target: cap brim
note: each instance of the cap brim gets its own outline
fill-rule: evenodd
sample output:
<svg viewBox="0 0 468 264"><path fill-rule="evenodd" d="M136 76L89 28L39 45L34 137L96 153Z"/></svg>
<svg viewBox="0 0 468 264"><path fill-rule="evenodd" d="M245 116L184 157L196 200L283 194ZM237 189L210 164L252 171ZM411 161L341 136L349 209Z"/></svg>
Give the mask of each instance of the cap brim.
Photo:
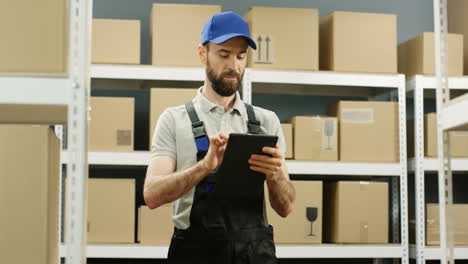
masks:
<svg viewBox="0 0 468 264"><path fill-rule="evenodd" d="M219 36L209 41L215 44L220 44L225 42L233 38L238 37L243 37L247 40L250 47L255 50L257 49L256 43L248 36L243 34L237 33L231 33L225 35Z"/></svg>

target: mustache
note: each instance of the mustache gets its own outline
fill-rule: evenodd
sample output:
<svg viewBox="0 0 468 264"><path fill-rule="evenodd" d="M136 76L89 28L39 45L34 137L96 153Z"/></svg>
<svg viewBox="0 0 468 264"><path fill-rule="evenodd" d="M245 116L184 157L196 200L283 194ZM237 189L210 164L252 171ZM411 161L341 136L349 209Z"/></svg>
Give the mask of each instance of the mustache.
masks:
<svg viewBox="0 0 468 264"><path fill-rule="evenodd" d="M228 71L230 72L226 72L221 75L221 77L237 77L235 78L240 79L240 74L236 73L238 72L232 71Z"/></svg>

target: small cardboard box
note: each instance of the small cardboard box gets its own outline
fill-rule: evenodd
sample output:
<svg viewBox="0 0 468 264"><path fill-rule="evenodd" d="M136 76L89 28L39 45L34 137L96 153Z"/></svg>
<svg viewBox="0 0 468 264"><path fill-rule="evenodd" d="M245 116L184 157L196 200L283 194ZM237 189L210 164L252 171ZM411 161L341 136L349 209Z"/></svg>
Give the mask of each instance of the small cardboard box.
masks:
<svg viewBox="0 0 468 264"><path fill-rule="evenodd" d="M425 142L425 157L437 157L437 113L431 113L426 115L425 116L424 130L425 136L424 138ZM449 133L450 141L450 152L452 157L468 157L468 131L453 131Z"/></svg>
<svg viewBox="0 0 468 264"><path fill-rule="evenodd" d="M133 151L134 141L134 98L102 97L91 97L91 120L89 124L89 151Z"/></svg>
<svg viewBox="0 0 468 264"><path fill-rule="evenodd" d="M87 234L87 243L134 243L135 223L135 179L104 179L90 178L88 182L88 211Z"/></svg>
<svg viewBox="0 0 468 264"><path fill-rule="evenodd" d="M398 56L399 64L398 72L406 74L408 78L416 74L427 75L435 75L435 66L434 33L429 32L425 32L403 43L398 46ZM463 75L463 35L457 34L448 34L448 51L449 49L448 58L448 74L451 76L459 76Z"/></svg>
<svg viewBox="0 0 468 264"><path fill-rule="evenodd" d="M451 33L455 33L463 35L464 40L463 41L464 52L463 53L463 63L464 75L468 75L468 24L466 19L466 15L468 12L468 1L464 0L449 0L447 3L447 9L448 17L447 15L448 25L448 31Z"/></svg>
<svg viewBox="0 0 468 264"><path fill-rule="evenodd" d="M156 209L151 210L147 206L143 206L139 207L138 212L139 216L138 225L138 243L146 245L153 245L168 246L170 243L172 235L174 230L174 226L172 220L172 208L171 204L166 204Z"/></svg>
<svg viewBox="0 0 468 264"><path fill-rule="evenodd" d="M201 34L204 24L215 14L221 12L221 5L204 5L182 4L172 4L154 3L151 12L150 34L151 40L152 64L158 66L202 67L202 65L197 51L197 47L201 41Z"/></svg>
<svg viewBox="0 0 468 264"><path fill-rule="evenodd" d="M297 116L292 119L294 134L294 159L297 160L333 161L338 161L338 125L337 118L333 117L307 116Z"/></svg>
<svg viewBox="0 0 468 264"><path fill-rule="evenodd" d="M453 212L453 220L454 242L455 245L468 245L468 204L453 204L452 208ZM426 241L427 245L440 245L440 229L439 204L426 204Z"/></svg>
<svg viewBox="0 0 468 264"><path fill-rule="evenodd" d="M292 159L293 157L293 131L292 124L281 124L285 140L286 146L285 158L288 159Z"/></svg>
<svg viewBox="0 0 468 264"><path fill-rule="evenodd" d="M267 206L268 223L274 227L274 239L276 244L320 244L322 241L322 191L323 185L321 181L292 181L296 191L296 197L291 214L284 218L280 216L273 210L269 204ZM265 192L268 193L267 188L265 188Z"/></svg>
<svg viewBox="0 0 468 264"><path fill-rule="evenodd" d="M30 73L44 75L65 75L67 71L68 50L69 34L67 17L69 17L68 2L61 0L44 0L40 1L3 1L0 10L0 33L1 37L0 46L0 72L13 73Z"/></svg>
<svg viewBox="0 0 468 264"><path fill-rule="evenodd" d="M389 235L389 210L388 183L378 182L338 181L340 182L330 182L324 184L324 217L323 221L324 225L324 242L357 244L388 243Z"/></svg>
<svg viewBox="0 0 468 264"><path fill-rule="evenodd" d="M93 19L92 38L92 63L101 64L140 64L140 46L141 40L140 33L141 29L140 20L101 19Z"/></svg>
<svg viewBox="0 0 468 264"><path fill-rule="evenodd" d="M339 101L338 103L328 106L327 110L329 115L338 117L339 124L339 137L340 161L355 162L399 162L399 135L398 112L398 104L394 102L347 101Z"/></svg>
<svg viewBox="0 0 468 264"><path fill-rule="evenodd" d="M176 106L183 105L191 100L196 97L198 89L187 89L165 88L152 88L150 91L150 123L149 127L150 131L150 138L153 138L154 131L158 120L160 116L166 108ZM152 142L150 140L149 145L150 151Z"/></svg>
<svg viewBox="0 0 468 264"><path fill-rule="evenodd" d="M251 7L245 16L246 20L249 24L251 35L257 45L257 50L249 50L248 67L263 69L294 70L314 71L318 70L318 47L319 43L318 36L319 13L317 9L293 8L263 7Z"/></svg>
<svg viewBox="0 0 468 264"><path fill-rule="evenodd" d="M0 186L2 186L0 193L0 207L2 211L2 229L0 237L0 254L2 263L22 263L59 264L59 221L60 142L53 130L46 126L16 125L0 125Z"/></svg>
<svg viewBox="0 0 468 264"><path fill-rule="evenodd" d="M351 12L334 11L320 21L320 69L341 72L393 73L397 73L397 16L392 14L382 14Z"/></svg>

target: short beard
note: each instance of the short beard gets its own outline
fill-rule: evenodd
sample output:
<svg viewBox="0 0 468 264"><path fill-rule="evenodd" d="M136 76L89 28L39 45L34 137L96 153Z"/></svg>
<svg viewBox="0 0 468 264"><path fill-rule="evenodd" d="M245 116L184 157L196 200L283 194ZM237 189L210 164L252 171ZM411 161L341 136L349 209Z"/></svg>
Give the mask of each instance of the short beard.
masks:
<svg viewBox="0 0 468 264"><path fill-rule="evenodd" d="M211 67L211 66L208 60L207 63L206 74L210 82L211 82L213 90L220 96L227 97L231 96L238 91L242 89L242 85L243 73L239 76L234 71L226 72L222 74L218 78ZM238 82L223 81L225 76L233 76L235 75Z"/></svg>

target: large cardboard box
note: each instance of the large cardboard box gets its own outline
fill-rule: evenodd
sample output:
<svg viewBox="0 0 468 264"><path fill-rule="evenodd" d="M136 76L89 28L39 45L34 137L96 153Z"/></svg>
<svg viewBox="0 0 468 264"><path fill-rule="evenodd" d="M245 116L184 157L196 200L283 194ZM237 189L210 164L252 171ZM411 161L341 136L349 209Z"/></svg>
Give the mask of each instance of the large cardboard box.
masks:
<svg viewBox="0 0 468 264"><path fill-rule="evenodd" d="M338 161L338 125L337 118L333 117L309 116L297 116L292 119L294 134L294 160L301 160L332 161Z"/></svg>
<svg viewBox="0 0 468 264"><path fill-rule="evenodd" d="M388 184L381 182L367 182L345 181L329 182L324 184L324 217L323 221L324 225L324 242L339 243L388 243L389 227L389 209Z"/></svg>
<svg viewBox="0 0 468 264"><path fill-rule="evenodd" d="M292 124L281 124L282 130L284 135L286 146L285 158L288 159L292 159L293 157L293 129Z"/></svg>
<svg viewBox="0 0 468 264"><path fill-rule="evenodd" d="M41 1L27 0L19 0L15 1L2 1L0 9L0 35L2 40L0 42L0 72L17 73L27 73L55 75L58 74L63 75L67 70L68 44L68 25L67 21L68 13L67 2L62 0L45 0Z"/></svg>
<svg viewBox="0 0 468 264"><path fill-rule="evenodd" d="M468 12L468 1L464 0L449 0L447 4L448 20L448 31L451 33L455 33L462 34L464 39L463 41L464 51L463 56L464 66L464 75L468 75L468 19L466 15Z"/></svg>
<svg viewBox="0 0 468 264"><path fill-rule="evenodd" d="M60 142L52 130L46 126L14 125L0 125L0 206L2 213L0 243L0 256L2 263L11 263L26 264L30 263L45 264L58 264L59 232L58 222L59 218Z"/></svg>
<svg viewBox="0 0 468 264"><path fill-rule="evenodd" d="M322 241L322 191L323 185L321 181L292 181L296 191L296 197L291 214L284 218L280 216L273 210L269 204L267 206L267 215L269 224L273 226L274 230L274 239L276 244L320 244ZM265 192L268 193L267 189Z"/></svg>
<svg viewBox="0 0 468 264"><path fill-rule="evenodd" d="M152 210L145 206L139 207L138 212L139 216L138 221L138 243L146 245L155 245L168 246L170 243L172 235L174 230L174 226L172 220L172 208L171 204L167 204Z"/></svg>
<svg viewBox="0 0 468 264"><path fill-rule="evenodd" d="M425 114L424 131L425 135L424 139L425 151L425 157L437 157L437 113L431 113L426 115ZM449 132L450 148L450 152L452 157L468 157L468 131L455 131Z"/></svg>
<svg viewBox="0 0 468 264"><path fill-rule="evenodd" d="M92 38L92 63L100 64L140 64L140 45L141 41L140 32L140 20L101 19L93 19Z"/></svg>
<svg viewBox="0 0 468 264"><path fill-rule="evenodd" d="M89 124L89 151L133 151L134 141L134 98L102 97L91 97L91 120Z"/></svg>
<svg viewBox="0 0 468 264"><path fill-rule="evenodd" d="M67 105L41 105L19 104L0 104L0 123L7 124L67 124Z"/></svg>
<svg viewBox="0 0 468 264"><path fill-rule="evenodd" d="M453 214L453 220L454 242L455 245L468 245L468 204L453 204L452 210ZM440 245L440 229L439 204L426 204L426 241L427 245Z"/></svg>
<svg viewBox="0 0 468 264"><path fill-rule="evenodd" d="M294 8L262 7L252 7L244 17L249 24L251 35L257 45L257 50L249 50L248 61L248 67L263 69L294 70L299 70L314 71L318 70L319 22L319 13L317 9Z"/></svg>
<svg viewBox="0 0 468 264"><path fill-rule="evenodd" d="M87 234L87 243L133 243L135 231L135 179L104 179L90 178L88 182L88 211Z"/></svg>
<svg viewBox="0 0 468 264"><path fill-rule="evenodd" d="M334 11L320 21L320 69L342 72L397 73L397 16L392 14L381 14L350 12Z"/></svg>
<svg viewBox="0 0 468 264"><path fill-rule="evenodd" d="M398 104L394 102L347 101L340 101L335 104L328 106L327 110L329 115L338 117L339 124L339 138L340 160L351 162L399 162L399 136L398 113Z"/></svg>
<svg viewBox="0 0 468 264"><path fill-rule="evenodd" d="M158 120L160 116L166 108L176 106L183 105L191 100L196 97L198 89L186 89L164 88L154 88L150 90L150 127L149 125L150 133L150 139L153 138L154 130ZM151 150L152 139L149 143L149 149Z"/></svg>
<svg viewBox="0 0 468 264"><path fill-rule="evenodd" d="M398 46L398 73L404 73L408 77L418 74L425 75L435 75L435 69L434 32L425 32L403 43ZM448 70L448 74L451 76L459 76L463 75L463 36L459 34L448 34L448 63L449 61Z"/></svg>
<svg viewBox="0 0 468 264"><path fill-rule="evenodd" d="M152 65L163 66L171 66L198 67L202 66L197 50L197 46L201 43L201 34L204 24L215 14L221 12L221 6L217 5L170 4L157 3L152 6L150 28L152 60Z"/></svg>

